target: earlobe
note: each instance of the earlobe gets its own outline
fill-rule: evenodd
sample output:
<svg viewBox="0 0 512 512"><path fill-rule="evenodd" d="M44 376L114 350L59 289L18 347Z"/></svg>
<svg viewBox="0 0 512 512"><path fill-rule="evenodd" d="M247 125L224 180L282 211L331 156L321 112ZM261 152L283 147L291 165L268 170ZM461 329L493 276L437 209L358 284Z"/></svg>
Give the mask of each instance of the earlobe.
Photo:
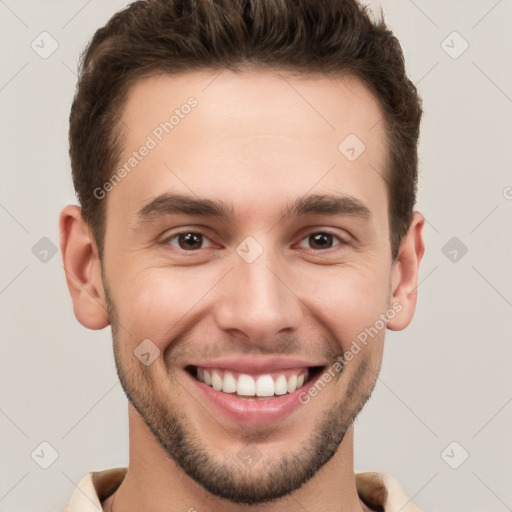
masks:
<svg viewBox="0 0 512 512"><path fill-rule="evenodd" d="M414 212L409 228L400 245L399 253L393 268L391 281L392 293L391 302L394 310L399 312L396 316L388 321L387 327L392 330L401 330L407 327L412 320L416 307L419 266L425 250L423 238L424 217L418 212Z"/></svg>
<svg viewBox="0 0 512 512"><path fill-rule="evenodd" d="M67 284L71 295L75 316L81 324L90 329L101 329L109 325L108 316L106 310L105 297L101 275L101 267L95 243L88 225L81 216L81 211L78 206L70 205L62 210L60 217L60 243Z"/></svg>

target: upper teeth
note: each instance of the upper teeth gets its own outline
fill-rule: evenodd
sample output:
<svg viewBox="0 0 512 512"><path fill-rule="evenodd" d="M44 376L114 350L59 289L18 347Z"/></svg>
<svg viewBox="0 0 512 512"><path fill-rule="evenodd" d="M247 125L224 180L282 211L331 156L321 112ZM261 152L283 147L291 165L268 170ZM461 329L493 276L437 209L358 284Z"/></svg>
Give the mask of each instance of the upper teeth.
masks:
<svg viewBox="0 0 512 512"><path fill-rule="evenodd" d="M277 395L283 395L287 393L293 393L297 389L303 386L307 376L307 370L296 370L289 374L288 378L283 374L279 374L274 377L269 374L265 374L254 377L248 374L238 374L238 377L232 372L214 369L207 370L198 367L196 375L198 380L212 387L216 390L246 396L257 396L261 397Z"/></svg>

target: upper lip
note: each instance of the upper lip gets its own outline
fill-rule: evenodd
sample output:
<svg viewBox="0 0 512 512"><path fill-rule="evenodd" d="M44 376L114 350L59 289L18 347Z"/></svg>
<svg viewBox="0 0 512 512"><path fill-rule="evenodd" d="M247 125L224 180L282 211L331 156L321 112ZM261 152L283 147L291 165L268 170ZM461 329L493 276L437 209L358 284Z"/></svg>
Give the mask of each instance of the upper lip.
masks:
<svg viewBox="0 0 512 512"><path fill-rule="evenodd" d="M254 357L235 357L223 358L205 361L192 361L185 366L194 366L203 368L207 368L229 370L234 370L238 372L244 372L250 374L255 374L269 372L275 372L281 370L296 368L301 368L325 366L325 363L297 358L288 358L276 357L258 358Z"/></svg>

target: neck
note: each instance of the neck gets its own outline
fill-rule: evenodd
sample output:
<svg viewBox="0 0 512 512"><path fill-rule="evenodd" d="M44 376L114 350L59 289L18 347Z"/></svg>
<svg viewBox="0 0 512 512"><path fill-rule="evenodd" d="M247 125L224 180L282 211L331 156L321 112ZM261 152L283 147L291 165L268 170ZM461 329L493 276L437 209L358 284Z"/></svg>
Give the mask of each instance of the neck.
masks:
<svg viewBox="0 0 512 512"><path fill-rule="evenodd" d="M143 510L150 512L170 512L188 510L192 511L211 512L222 510L226 512L247 511L247 505L235 504L211 494L193 480L167 455L134 408L129 404L130 450L130 462L126 476L117 491L103 503L104 512L132 512ZM306 510L331 510L335 512L351 512L368 510L357 495L353 465L353 426L347 432L335 455L308 482L292 493L274 502L251 506L251 512L288 512L295 511L299 508Z"/></svg>

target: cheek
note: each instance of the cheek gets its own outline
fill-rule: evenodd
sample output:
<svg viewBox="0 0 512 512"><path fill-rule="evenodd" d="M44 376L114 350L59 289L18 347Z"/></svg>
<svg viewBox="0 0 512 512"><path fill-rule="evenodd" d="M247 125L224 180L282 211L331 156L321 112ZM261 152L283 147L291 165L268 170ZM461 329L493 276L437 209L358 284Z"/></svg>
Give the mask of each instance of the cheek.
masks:
<svg viewBox="0 0 512 512"><path fill-rule="evenodd" d="M163 351L172 339L182 333L185 328L190 328L190 320L201 308L201 301L218 280L217 273L213 274L206 272L201 273L192 268L180 270L161 268L152 268L132 273L132 277L125 277L119 284L116 303L120 322L125 326L130 338L135 345L148 338Z"/></svg>
<svg viewBox="0 0 512 512"><path fill-rule="evenodd" d="M328 327L329 331L336 339L344 351L350 348L353 341L364 337L364 332L376 324L379 332L373 336L376 340L383 338L385 327L380 319L381 315L385 314L388 307L389 293L389 273L384 272L378 273L366 269L345 267L336 269L330 272L328 276L320 269L314 274L310 273L307 281L304 285L304 302L322 324Z"/></svg>

